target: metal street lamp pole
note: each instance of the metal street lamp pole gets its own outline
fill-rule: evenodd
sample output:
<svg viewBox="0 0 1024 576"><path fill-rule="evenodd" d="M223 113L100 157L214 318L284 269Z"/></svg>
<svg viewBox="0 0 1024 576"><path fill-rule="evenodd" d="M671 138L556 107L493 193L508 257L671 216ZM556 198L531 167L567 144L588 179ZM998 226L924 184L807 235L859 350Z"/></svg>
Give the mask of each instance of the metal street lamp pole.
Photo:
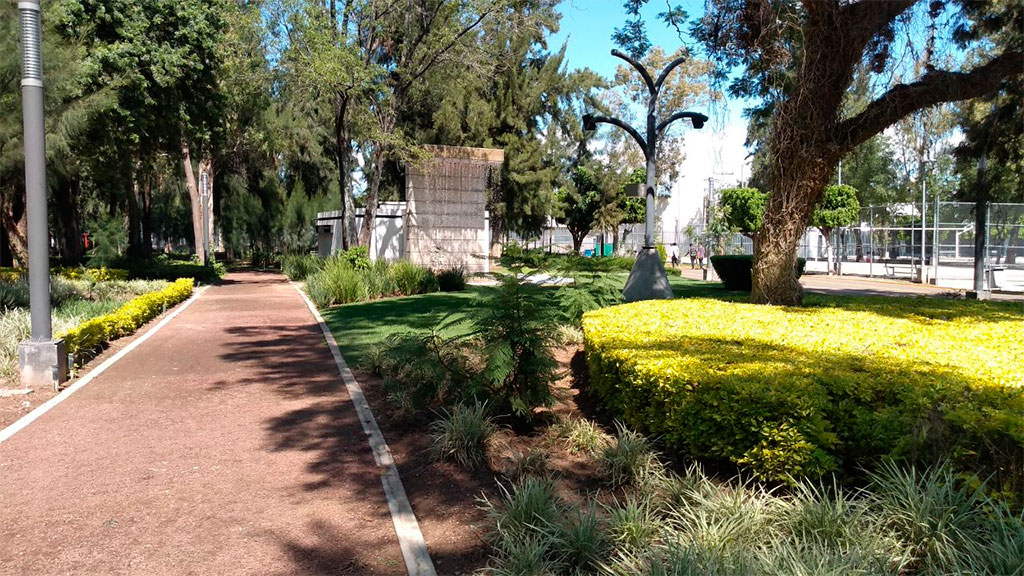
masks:
<svg viewBox="0 0 1024 576"><path fill-rule="evenodd" d="M56 387L66 379L66 356L63 341L52 341L52 332L49 275L49 242L47 208L43 77L41 54L41 10L39 0L23 0L18 3L22 52L22 104L25 154L25 196L26 200L30 296L31 340L19 344L19 364L22 383L31 388L50 386Z"/></svg>
<svg viewBox="0 0 1024 576"><path fill-rule="evenodd" d="M209 247L210 241L209 236L208 213L209 183L209 175L204 170L201 174L201 221L203 229L202 232L202 243L203 265L210 265L209 253L210 253Z"/></svg>
<svg viewBox="0 0 1024 576"><path fill-rule="evenodd" d="M21 79L25 157L25 174L30 294L31 334L32 341L46 341L52 338L49 285L49 244L47 214L45 141L44 130L44 108L41 54L41 29L39 0L18 3L23 53Z"/></svg>
<svg viewBox="0 0 1024 576"><path fill-rule="evenodd" d="M639 253L624 290L626 300L631 301L660 298L669 299L673 296L663 265L655 248L654 234L656 167L658 140L671 122L688 117L695 129L701 129L708 118L702 114L694 112L677 112L659 122L657 116L657 104L660 90L669 73L686 59L681 57L668 64L655 80L643 65L618 50L612 50L611 54L629 63L642 77L649 91L646 125L646 138L631 126L616 118L587 114L583 115L583 126L585 131L594 131L597 123L607 123L623 129L638 143L646 158L646 203L644 249Z"/></svg>

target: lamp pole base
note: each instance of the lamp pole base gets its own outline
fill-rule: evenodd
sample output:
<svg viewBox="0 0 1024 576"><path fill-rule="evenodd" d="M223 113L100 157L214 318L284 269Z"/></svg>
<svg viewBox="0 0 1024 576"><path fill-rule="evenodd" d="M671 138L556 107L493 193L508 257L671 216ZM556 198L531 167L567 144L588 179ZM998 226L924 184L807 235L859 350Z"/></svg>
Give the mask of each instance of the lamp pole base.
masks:
<svg viewBox="0 0 1024 576"><path fill-rule="evenodd" d="M673 299L674 295L659 253L654 247L645 247L638 254L623 291L624 299L628 302L659 299Z"/></svg>
<svg viewBox="0 0 1024 576"><path fill-rule="evenodd" d="M46 387L51 387L55 390L68 379L68 369L66 348L64 339L47 341L27 341L19 344L18 352L21 384L27 388L38 389Z"/></svg>

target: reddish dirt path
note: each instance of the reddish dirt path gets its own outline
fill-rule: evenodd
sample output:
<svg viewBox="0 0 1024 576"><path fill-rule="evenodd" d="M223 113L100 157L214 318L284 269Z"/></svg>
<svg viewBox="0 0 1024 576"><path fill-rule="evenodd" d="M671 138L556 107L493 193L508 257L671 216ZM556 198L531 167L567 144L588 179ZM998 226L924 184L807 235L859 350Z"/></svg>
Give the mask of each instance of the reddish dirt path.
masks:
<svg viewBox="0 0 1024 576"><path fill-rule="evenodd" d="M280 275L236 272L208 291L157 334L73 396L0 446L0 574L150 575L173 574L220 575L405 574L404 566L373 457L318 327L299 295Z"/></svg>

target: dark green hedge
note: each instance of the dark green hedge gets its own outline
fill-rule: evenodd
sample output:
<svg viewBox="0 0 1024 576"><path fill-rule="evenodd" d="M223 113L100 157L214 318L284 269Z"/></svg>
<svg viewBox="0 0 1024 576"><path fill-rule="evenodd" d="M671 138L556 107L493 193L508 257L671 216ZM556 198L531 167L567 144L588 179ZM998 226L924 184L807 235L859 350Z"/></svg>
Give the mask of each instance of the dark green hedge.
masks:
<svg viewBox="0 0 1024 576"><path fill-rule="evenodd" d="M714 270L723 283L726 289L740 291L750 291L752 287L752 273L753 255L717 255L710 258ZM797 277L802 276L807 260L798 257L796 273Z"/></svg>

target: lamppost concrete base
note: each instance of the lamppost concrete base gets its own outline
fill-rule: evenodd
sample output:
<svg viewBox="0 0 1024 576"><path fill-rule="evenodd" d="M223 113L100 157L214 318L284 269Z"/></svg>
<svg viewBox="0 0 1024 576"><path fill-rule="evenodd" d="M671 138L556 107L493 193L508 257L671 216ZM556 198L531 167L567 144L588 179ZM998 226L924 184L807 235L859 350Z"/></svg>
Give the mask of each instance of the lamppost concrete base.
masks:
<svg viewBox="0 0 1024 576"><path fill-rule="evenodd" d="M659 253L655 248L644 248L638 254L623 291L624 299L628 302L657 299L673 299L674 295Z"/></svg>
<svg viewBox="0 0 1024 576"><path fill-rule="evenodd" d="M28 341L20 343L18 349L21 384L27 388L39 389L45 387L51 387L56 390L59 385L68 380L68 371L66 347L64 339L48 341Z"/></svg>

